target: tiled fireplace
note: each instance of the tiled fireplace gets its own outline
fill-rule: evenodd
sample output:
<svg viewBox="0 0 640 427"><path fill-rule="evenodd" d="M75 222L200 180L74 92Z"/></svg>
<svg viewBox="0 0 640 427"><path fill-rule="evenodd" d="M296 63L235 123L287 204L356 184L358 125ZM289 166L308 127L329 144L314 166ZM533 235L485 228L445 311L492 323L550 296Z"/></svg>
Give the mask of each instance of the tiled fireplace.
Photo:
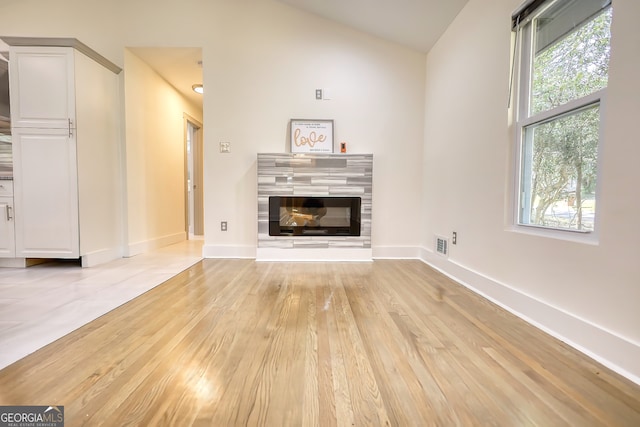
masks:
<svg viewBox="0 0 640 427"><path fill-rule="evenodd" d="M369 154L262 154L258 155L258 237L257 260L371 260L371 208L373 156Z"/></svg>

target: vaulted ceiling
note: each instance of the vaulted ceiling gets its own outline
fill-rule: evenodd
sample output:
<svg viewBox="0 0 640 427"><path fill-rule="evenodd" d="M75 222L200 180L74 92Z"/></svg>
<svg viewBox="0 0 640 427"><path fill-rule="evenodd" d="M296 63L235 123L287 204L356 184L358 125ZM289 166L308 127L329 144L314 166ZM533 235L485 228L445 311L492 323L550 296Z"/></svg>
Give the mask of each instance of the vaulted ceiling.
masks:
<svg viewBox="0 0 640 427"><path fill-rule="evenodd" d="M420 52L428 52L460 11L469 0L275 0L280 2L340 23L384 39L403 45ZM202 106L202 96L193 93L191 85L202 82L202 68L198 62L202 60L202 53L200 48L133 48L131 50L184 95L197 105Z"/></svg>
<svg viewBox="0 0 640 427"><path fill-rule="evenodd" d="M469 0L276 0L295 7L374 35L409 47L422 52L428 52L451 22Z"/></svg>

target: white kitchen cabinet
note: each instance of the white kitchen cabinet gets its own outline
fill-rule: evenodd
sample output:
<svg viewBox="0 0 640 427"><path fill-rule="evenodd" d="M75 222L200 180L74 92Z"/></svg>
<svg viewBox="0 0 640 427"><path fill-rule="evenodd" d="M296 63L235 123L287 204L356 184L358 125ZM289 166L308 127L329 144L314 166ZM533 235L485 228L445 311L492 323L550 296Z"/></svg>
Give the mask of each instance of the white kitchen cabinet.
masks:
<svg viewBox="0 0 640 427"><path fill-rule="evenodd" d="M12 192L12 181L8 180L0 180L0 257L15 257L14 221L13 201Z"/></svg>
<svg viewBox="0 0 640 427"><path fill-rule="evenodd" d="M120 257L122 252L122 201L119 152L120 144L118 68L74 39L55 39L55 45L47 45L48 39L2 38L10 47L9 74L14 166L15 240L16 258L81 258L84 267ZM58 46L68 41L69 46Z"/></svg>
<svg viewBox="0 0 640 427"><path fill-rule="evenodd" d="M68 129L70 125L74 126L75 112L74 50L70 48L51 48L43 49L35 47L18 47L10 50L11 119L12 127L26 128Z"/></svg>
<svg viewBox="0 0 640 427"><path fill-rule="evenodd" d="M30 258L76 258L80 257L79 238L79 218L77 164L75 137L63 129L15 128L13 132L14 172L15 194L16 253L19 257Z"/></svg>

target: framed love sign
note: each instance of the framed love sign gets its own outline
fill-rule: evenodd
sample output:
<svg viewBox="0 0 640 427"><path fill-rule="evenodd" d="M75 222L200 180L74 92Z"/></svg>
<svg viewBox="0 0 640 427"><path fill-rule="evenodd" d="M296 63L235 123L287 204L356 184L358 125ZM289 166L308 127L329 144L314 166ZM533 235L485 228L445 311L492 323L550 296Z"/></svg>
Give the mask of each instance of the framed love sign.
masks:
<svg viewBox="0 0 640 427"><path fill-rule="evenodd" d="M333 120L319 120L291 119L291 153L333 153L334 149L333 138Z"/></svg>

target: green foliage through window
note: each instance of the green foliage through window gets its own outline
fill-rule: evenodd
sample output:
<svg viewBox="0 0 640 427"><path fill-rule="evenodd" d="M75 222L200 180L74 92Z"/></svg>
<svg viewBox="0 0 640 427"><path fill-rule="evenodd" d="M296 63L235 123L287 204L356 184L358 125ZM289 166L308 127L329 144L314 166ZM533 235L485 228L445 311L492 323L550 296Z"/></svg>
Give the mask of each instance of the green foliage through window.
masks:
<svg viewBox="0 0 640 427"><path fill-rule="evenodd" d="M582 230L593 230L595 215L595 198L597 163L599 108L597 105L540 125L534 125L525 129L525 150L528 154L525 158L525 170L531 170L526 192L531 195L529 223L549 227Z"/></svg>
<svg viewBox="0 0 640 427"><path fill-rule="evenodd" d="M567 102L593 93L607 86L610 51L610 28L612 15L610 7L605 12L601 13L595 18L573 31L563 39L548 47L535 55L531 98L532 102L532 114L551 109Z"/></svg>
<svg viewBox="0 0 640 427"><path fill-rule="evenodd" d="M569 20L571 7L581 7L576 1L557 1L530 24L531 37L534 41L530 59L532 74L525 117L540 117L537 122L522 126L522 162L520 223L570 230L590 231L594 229L596 210L597 161L600 129L600 99L596 97L585 98L607 87L610 50L612 7L607 7L574 27L561 31Z"/></svg>

